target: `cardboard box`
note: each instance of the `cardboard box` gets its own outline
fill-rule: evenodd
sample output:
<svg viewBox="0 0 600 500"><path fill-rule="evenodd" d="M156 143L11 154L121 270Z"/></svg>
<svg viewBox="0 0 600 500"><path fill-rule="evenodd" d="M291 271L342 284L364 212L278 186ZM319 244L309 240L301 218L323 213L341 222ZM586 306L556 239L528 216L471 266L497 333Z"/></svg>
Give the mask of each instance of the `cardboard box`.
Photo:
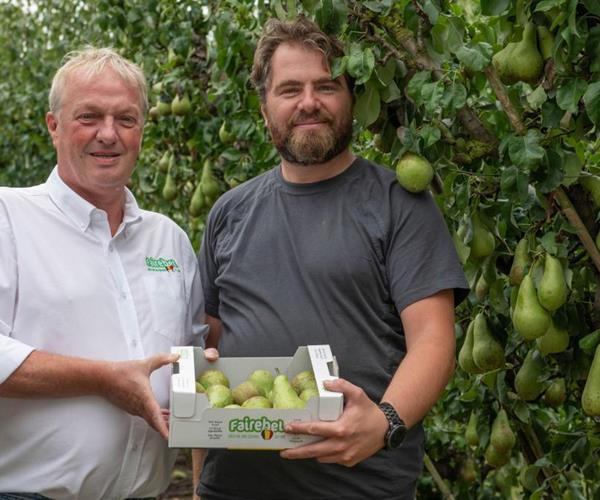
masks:
<svg viewBox="0 0 600 500"><path fill-rule="evenodd" d="M293 357L221 358L212 364L205 360L203 350L197 347L172 347L171 352L181 354L178 363L174 364L171 379L169 447L178 448L282 449L295 447L321 439L316 436L286 434L283 429L285 424L292 421L335 420L341 415L343 407L343 394L324 390L323 381L338 378L338 367L329 345L300 346ZM288 376L290 380L299 372L310 369L314 372L320 396L309 399L304 409L232 409L212 408L205 393L196 393L195 382L198 375L209 368L222 370L228 377L232 388L243 381L256 369L268 369L275 375L279 372Z"/></svg>

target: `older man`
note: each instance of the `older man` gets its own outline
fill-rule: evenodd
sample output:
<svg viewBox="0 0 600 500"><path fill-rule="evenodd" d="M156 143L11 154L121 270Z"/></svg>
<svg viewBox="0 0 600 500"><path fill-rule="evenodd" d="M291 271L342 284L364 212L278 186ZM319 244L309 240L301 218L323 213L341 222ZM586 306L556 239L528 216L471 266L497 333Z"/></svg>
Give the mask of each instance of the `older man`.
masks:
<svg viewBox="0 0 600 500"><path fill-rule="evenodd" d="M168 354L171 345L200 343L204 332L200 281L194 252L185 233L167 217L140 209L126 185L135 166L141 143L147 103L146 81L140 68L109 49L89 49L71 54L53 79L46 123L57 153L57 165L44 184L30 188L0 188L0 441L0 493L0 498L115 499L158 496L168 485L175 456L166 444L167 429L162 409L168 406L169 366L177 358Z"/></svg>

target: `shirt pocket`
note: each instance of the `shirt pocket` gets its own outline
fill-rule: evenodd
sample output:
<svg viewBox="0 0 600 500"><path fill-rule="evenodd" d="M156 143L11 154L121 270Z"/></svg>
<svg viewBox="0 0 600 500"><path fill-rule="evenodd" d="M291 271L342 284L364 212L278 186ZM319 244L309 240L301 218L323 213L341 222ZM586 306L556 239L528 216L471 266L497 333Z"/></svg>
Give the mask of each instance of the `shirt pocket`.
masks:
<svg viewBox="0 0 600 500"><path fill-rule="evenodd" d="M151 314L152 323L154 332L166 337L176 345L183 337L186 318L186 302L183 287L183 281L180 273L165 272L144 276L144 285L147 291Z"/></svg>

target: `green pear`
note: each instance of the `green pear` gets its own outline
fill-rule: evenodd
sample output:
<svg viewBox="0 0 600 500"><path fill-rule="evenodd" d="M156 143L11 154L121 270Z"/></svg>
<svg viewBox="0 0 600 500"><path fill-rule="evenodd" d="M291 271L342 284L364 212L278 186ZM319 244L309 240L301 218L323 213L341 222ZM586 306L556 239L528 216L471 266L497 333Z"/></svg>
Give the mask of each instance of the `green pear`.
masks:
<svg viewBox="0 0 600 500"><path fill-rule="evenodd" d="M229 387L230 383L227 377L221 370L213 369L207 369L200 374L197 378L197 381L201 383L205 388L205 389L212 385L216 384L220 384Z"/></svg>
<svg viewBox="0 0 600 500"><path fill-rule="evenodd" d="M566 302L568 291L562 266L559 260L549 254L546 253L543 277L540 281L537 292L540 304L548 311L554 311L561 307Z"/></svg>
<svg viewBox="0 0 600 500"><path fill-rule="evenodd" d="M315 376L312 370L306 370L302 371L295 375L291 381L291 384L298 395L305 389L312 387L316 388Z"/></svg>
<svg viewBox="0 0 600 500"><path fill-rule="evenodd" d="M196 393L203 393L205 392L205 388L204 387L200 382L196 381L195 384Z"/></svg>
<svg viewBox="0 0 600 500"><path fill-rule="evenodd" d="M272 403L266 397L262 396L253 396L243 402L242 407L244 408L272 408Z"/></svg>
<svg viewBox="0 0 600 500"><path fill-rule="evenodd" d="M245 380L232 389L232 395L235 403L242 405L246 400L255 396L262 395L259 386L254 382L250 380Z"/></svg>
<svg viewBox="0 0 600 500"><path fill-rule="evenodd" d="M208 158L204 161L203 165L201 177L202 192L206 198L213 199L217 198L221 191L219 184L214 175L213 170L213 165L211 160Z"/></svg>
<svg viewBox="0 0 600 500"><path fill-rule="evenodd" d="M483 272L482 272L476 283L475 290L475 295L479 301L483 301L487 294L489 290L489 285L486 280Z"/></svg>
<svg viewBox="0 0 600 500"><path fill-rule="evenodd" d="M475 318L473 332L473 350L472 354L474 363L477 367L485 372L497 369L503 367L505 362L504 349L500 343L495 339L490 330L485 316L481 311Z"/></svg>
<svg viewBox="0 0 600 500"><path fill-rule="evenodd" d="M237 409L242 408L242 406L238 404L234 403L232 404L230 404L223 407L225 409Z"/></svg>
<svg viewBox="0 0 600 500"><path fill-rule="evenodd" d="M463 463L460 470L460 475L463 480L467 483L472 483L477 480L478 474L475 460L471 457L467 457Z"/></svg>
<svg viewBox="0 0 600 500"><path fill-rule="evenodd" d="M470 374L477 374L483 372L475 363L473 359L473 339L474 321L471 321L468 326L464 341L458 355L458 363L462 370Z"/></svg>
<svg viewBox="0 0 600 500"><path fill-rule="evenodd" d="M552 57L554 46L554 37L550 30L544 25L537 26L537 31L538 43L541 55L544 60L550 59Z"/></svg>
<svg viewBox="0 0 600 500"><path fill-rule="evenodd" d="M252 372L247 379L256 383L260 389L262 395L267 397L268 393L272 390L274 378L273 374L269 370L261 369L257 369Z"/></svg>
<svg viewBox="0 0 600 500"><path fill-rule="evenodd" d="M162 197L167 201L172 201L177 197L178 193L177 186L175 181L170 171L166 176L162 191Z"/></svg>
<svg viewBox="0 0 600 500"><path fill-rule="evenodd" d="M533 85L539 80L543 72L543 59L537 47L537 32L535 24L530 22L525 25L521 41L514 43L510 43L503 49L494 55L492 59L492 63L503 83L510 84L520 81L526 82Z"/></svg>
<svg viewBox="0 0 600 500"><path fill-rule="evenodd" d="M490 442L497 451L501 452L510 452L516 443L516 437L511 428L505 409L501 409L497 414L493 422L490 437Z"/></svg>
<svg viewBox="0 0 600 500"><path fill-rule="evenodd" d="M413 153L405 153L396 165L396 177L400 185L409 192L418 193L425 191L431 182L434 176L434 170L429 161L423 157Z"/></svg>
<svg viewBox="0 0 600 500"><path fill-rule="evenodd" d="M191 110L191 103L189 98L187 94L183 94L185 95L180 100L179 95L176 95L171 104L172 113L175 115L182 116L187 115Z"/></svg>
<svg viewBox="0 0 600 500"><path fill-rule="evenodd" d="M470 256L477 259L489 256L494 251L495 245L495 239L493 235L481 220L478 214L474 212L472 219L472 225L473 233L470 245L471 251Z"/></svg>
<svg viewBox="0 0 600 500"><path fill-rule="evenodd" d="M486 462L489 466L493 468L497 468L502 466L506 464L510 459L510 452L503 452L498 450L490 443L487 447L485 451L484 456Z"/></svg>
<svg viewBox="0 0 600 500"><path fill-rule="evenodd" d="M517 296L517 301L513 312L512 319L514 327L525 340L533 340L544 335L550 326L551 321L551 317L547 310L542 307L539 303L533 281L529 273L522 279Z"/></svg>
<svg viewBox="0 0 600 500"><path fill-rule="evenodd" d="M600 177L593 175L579 177L579 182L589 194L592 200L594 207L596 210L600 209Z"/></svg>
<svg viewBox="0 0 600 500"><path fill-rule="evenodd" d="M566 384L564 378L558 378L554 380L546 390L544 394L544 402L550 406L555 408L563 404L566 399Z"/></svg>
<svg viewBox="0 0 600 500"><path fill-rule="evenodd" d="M581 400L583 410L587 415L594 416L600 416L600 343L596 348L595 354L588 373Z"/></svg>
<svg viewBox="0 0 600 500"><path fill-rule="evenodd" d="M480 439L478 429L478 416L476 412L472 411L470 415L469 420L466 427L465 434L465 439L468 444L473 447L478 447Z"/></svg>
<svg viewBox="0 0 600 500"><path fill-rule="evenodd" d="M231 391L227 386L220 384L212 384L206 388L206 393L209 401L212 407L221 408L234 403L233 397Z"/></svg>
<svg viewBox="0 0 600 500"><path fill-rule="evenodd" d="M169 169L170 159L171 155L170 151L166 151L162 156L158 162L158 167L159 171L163 173L167 173Z"/></svg>
<svg viewBox="0 0 600 500"><path fill-rule="evenodd" d="M540 380L544 372L545 365L541 356L537 350L531 348L526 356L514 379L514 384L517 395L524 401L531 401L536 399L541 393L544 388L543 382Z"/></svg>
<svg viewBox="0 0 600 500"><path fill-rule="evenodd" d="M273 408L280 409L303 408L306 402L301 399L293 388L288 378L285 374L278 374L274 380L272 400L273 402Z"/></svg>
<svg viewBox="0 0 600 500"><path fill-rule="evenodd" d="M567 330L557 327L552 320L551 325L544 335L536 339L537 348L542 355L552 354L564 352L567 348L569 344L569 335Z"/></svg>
<svg viewBox="0 0 600 500"><path fill-rule="evenodd" d="M319 392L316 386L316 385L313 387L309 387L303 390L299 395L302 400L306 402L312 397L319 397Z"/></svg>
<svg viewBox="0 0 600 500"><path fill-rule="evenodd" d="M509 281L511 285L518 285L521 283L527 269L531 262L531 259L529 255L529 248L527 239L523 237L517 244L514 255L512 264L509 273Z"/></svg>
<svg viewBox="0 0 600 500"><path fill-rule="evenodd" d="M196 216L200 215L205 205L204 198L202 191L202 183L198 183L191 198L189 207L189 211L192 216Z"/></svg>

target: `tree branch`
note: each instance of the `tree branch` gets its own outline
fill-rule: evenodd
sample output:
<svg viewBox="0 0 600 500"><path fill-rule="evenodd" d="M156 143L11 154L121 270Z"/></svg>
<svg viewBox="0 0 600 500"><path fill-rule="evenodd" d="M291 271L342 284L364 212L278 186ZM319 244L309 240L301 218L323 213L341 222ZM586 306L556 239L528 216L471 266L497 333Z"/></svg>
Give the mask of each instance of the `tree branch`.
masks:
<svg viewBox="0 0 600 500"><path fill-rule="evenodd" d="M526 129L517 111L514 107L506 91L506 89L498 76L493 66L489 65L484 71L490 85L501 104L512 126L519 135L525 135Z"/></svg>
<svg viewBox="0 0 600 500"><path fill-rule="evenodd" d="M429 456L426 453L424 456L424 464L428 471L431 475L434 481L443 495L445 499L450 500L455 500L455 498L436 468Z"/></svg>

